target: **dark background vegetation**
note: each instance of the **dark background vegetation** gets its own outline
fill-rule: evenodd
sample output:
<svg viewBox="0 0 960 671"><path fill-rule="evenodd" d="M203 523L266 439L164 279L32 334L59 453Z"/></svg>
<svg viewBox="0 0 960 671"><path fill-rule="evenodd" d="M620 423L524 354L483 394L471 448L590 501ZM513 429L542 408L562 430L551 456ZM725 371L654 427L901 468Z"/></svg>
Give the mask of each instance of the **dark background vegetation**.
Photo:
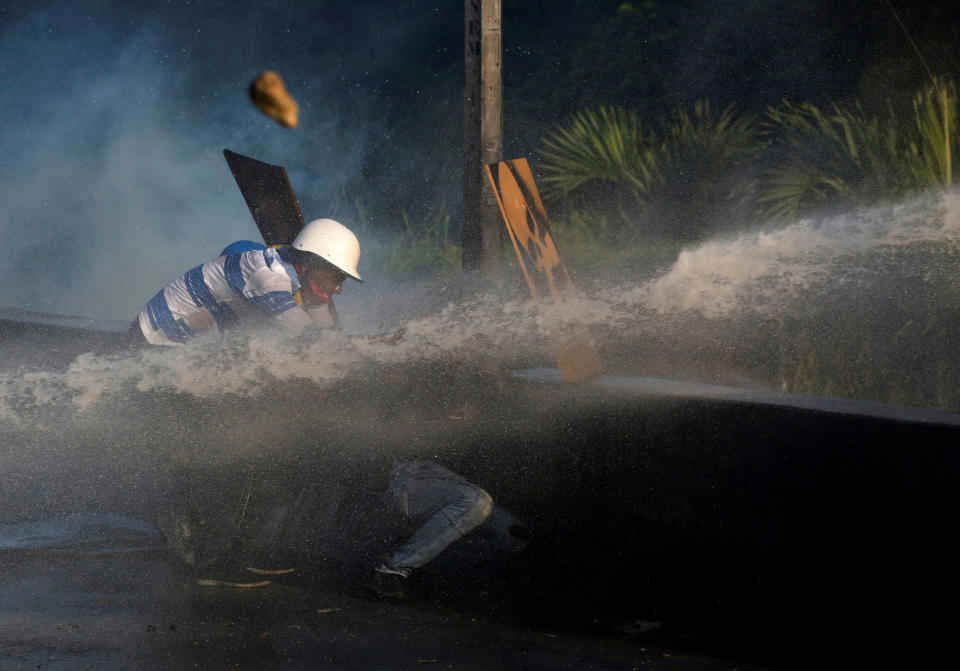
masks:
<svg viewBox="0 0 960 671"><path fill-rule="evenodd" d="M531 3L503 2L504 158L538 158L543 137L555 126L566 124L577 111L611 104L637 111L642 121L652 125L673 110L707 98L717 112L730 105L743 112L759 114L784 99L821 105L861 101L868 112L907 111L914 92L930 82L930 74L954 79L960 70L956 46L960 33L960 9L940 3L889 3L881 1L825 3L813 0L629 2L582 0ZM388 132L366 157L356 190L371 195L378 221L399 231L396 207L429 218L431 208L440 208L458 222L461 64L460 2L431 14L428 3L405 3L405 19L430 18L434 41L394 62L372 62L366 75L374 86L383 86L377 112ZM440 189L409 189L423 183L445 185Z"/></svg>
<svg viewBox="0 0 960 671"><path fill-rule="evenodd" d="M709 99L716 111L734 104L739 111L759 113L785 99L822 105L860 100L870 112L909 108L913 92L929 82L929 74L887 1L826 3L806 0L655 2L580 1L525 3L503 2L504 158L527 156L535 159L543 137L554 125L566 123L579 110L611 104L635 110L651 125L677 107L690 107L696 100ZM413 130L406 138L440 137L455 148L459 145L458 87L460 80L459 11L448 10L450 15L437 24L438 44L422 57L402 62L404 73L383 74L384 79L442 85L443 94L434 87L437 105L425 110L418 102L417 90L399 84L390 90L384 111L399 127ZM956 47L960 33L960 8L937 3L892 3L933 74L955 79L960 69ZM376 151L365 164L365 184L378 184L390 179L390 168L417 151L398 134L399 145L384 147L391 160ZM459 196L452 180L447 203L455 214ZM432 156L424 155L423 174L430 174ZM438 177L456 165L433 167ZM417 3L407 5L416 14Z"/></svg>

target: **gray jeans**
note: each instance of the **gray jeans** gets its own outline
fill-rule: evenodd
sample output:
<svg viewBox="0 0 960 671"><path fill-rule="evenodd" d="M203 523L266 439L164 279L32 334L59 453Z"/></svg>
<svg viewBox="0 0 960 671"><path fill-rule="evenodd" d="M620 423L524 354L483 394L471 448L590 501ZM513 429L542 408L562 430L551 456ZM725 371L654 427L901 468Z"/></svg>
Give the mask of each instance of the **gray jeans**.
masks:
<svg viewBox="0 0 960 671"><path fill-rule="evenodd" d="M300 490L292 501L279 504L270 501L274 483L252 478L249 483L236 482L234 477L213 487L191 482L172 494L169 507L159 523L169 542L187 563L201 568L244 555L311 556L345 568L361 560L368 564L386 551L391 568L416 568L428 563L448 546L484 522L492 512L492 498L483 490L436 463L402 462L391 471L389 489L379 492L318 481Z"/></svg>
<svg viewBox="0 0 960 671"><path fill-rule="evenodd" d="M386 493L386 503L398 513L420 525L415 533L394 552L386 564L391 568L417 568L426 564L451 544L483 523L491 513L493 502L489 494L481 488L437 464L429 462L402 462L391 471L389 488Z"/></svg>

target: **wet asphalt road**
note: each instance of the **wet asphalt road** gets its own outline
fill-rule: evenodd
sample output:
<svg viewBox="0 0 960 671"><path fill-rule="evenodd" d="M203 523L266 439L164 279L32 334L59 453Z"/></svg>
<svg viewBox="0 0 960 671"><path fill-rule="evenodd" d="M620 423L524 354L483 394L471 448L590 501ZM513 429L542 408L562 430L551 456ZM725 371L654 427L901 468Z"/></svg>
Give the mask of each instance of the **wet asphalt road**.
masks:
<svg viewBox="0 0 960 671"><path fill-rule="evenodd" d="M591 669L746 669L759 667L662 646L641 636L614 638L505 624L425 606L400 605L331 591L290 577L260 589L209 588L196 585L193 575L162 550L99 555L40 552L5 552L0 557L4 568L0 575L0 671L50 671L156 669L262 669L467 670L522 669L526 670Z"/></svg>

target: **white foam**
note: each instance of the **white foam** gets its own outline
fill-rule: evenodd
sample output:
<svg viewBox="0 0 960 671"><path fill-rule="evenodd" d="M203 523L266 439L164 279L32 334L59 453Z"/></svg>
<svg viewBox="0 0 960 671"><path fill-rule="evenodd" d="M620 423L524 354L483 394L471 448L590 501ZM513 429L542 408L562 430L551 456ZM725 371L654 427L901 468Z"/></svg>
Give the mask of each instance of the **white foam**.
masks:
<svg viewBox="0 0 960 671"><path fill-rule="evenodd" d="M886 251L927 242L957 242L960 238L960 193L954 190L943 197L925 196L904 204L818 219L807 219L777 229L745 233L735 238L711 241L692 249L684 250L668 272L650 283L627 292L624 296L627 302L640 303L658 312L697 311L708 317L730 316L743 311L776 313L782 306L793 305L799 299L817 300L812 291L824 292L829 287L858 281L866 268L883 262Z"/></svg>
<svg viewBox="0 0 960 671"><path fill-rule="evenodd" d="M404 337L394 343L335 335L311 345L297 345L267 331L219 340L198 340L183 347L148 350L128 357L81 355L65 370L0 373L0 419L9 423L40 421L44 416L88 412L112 398L130 393L168 392L203 398L226 396L254 398L270 386L298 379L322 387L372 367L422 360L481 357L501 359L541 355L550 360L544 334L577 324L588 327L596 338L646 333L653 329L702 329L708 333L718 319L736 319L745 314L776 317L801 308L812 311L844 286L855 297L880 275L900 272L887 266L890 252L929 243L956 245L960 240L960 196L956 190L942 196L927 196L899 205L875 208L862 212L808 220L711 241L685 250L665 273L648 281L621 284L583 292L580 297L555 306L489 292L437 307L431 315L406 321ZM907 270L925 273L935 280L957 275L958 268L928 266ZM679 315L697 318L698 322L671 320Z"/></svg>

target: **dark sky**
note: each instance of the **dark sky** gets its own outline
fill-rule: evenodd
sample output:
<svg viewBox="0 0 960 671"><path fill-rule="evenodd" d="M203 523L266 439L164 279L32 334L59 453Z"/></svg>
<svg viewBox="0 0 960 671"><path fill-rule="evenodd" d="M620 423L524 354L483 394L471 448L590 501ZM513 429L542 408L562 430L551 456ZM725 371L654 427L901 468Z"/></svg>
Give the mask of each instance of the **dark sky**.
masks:
<svg viewBox="0 0 960 671"><path fill-rule="evenodd" d="M376 232L400 229L403 212L417 222L459 212L463 3L458 0L211 2L11 2L0 8L3 129L0 135L0 305L102 318L127 319L172 276L213 256L229 241L258 235L220 152L227 148L287 167L307 219L333 215L358 230L365 250L373 250L386 238ZM892 81L883 59L909 64L914 78L920 62L891 30L887 2L843 3L744 0L695 2L504 1L505 147L510 156L535 155L538 141L552 125L586 104L622 104L654 112L701 97L758 107L784 96L825 99L880 90L870 79ZM288 131L258 113L245 97L249 81L267 67L280 72L301 108L301 127ZM925 45L954 38L956 29L931 2L902 8ZM380 280L372 254L360 261L365 276ZM915 24L928 14L941 24ZM358 199L368 217L358 217Z"/></svg>

